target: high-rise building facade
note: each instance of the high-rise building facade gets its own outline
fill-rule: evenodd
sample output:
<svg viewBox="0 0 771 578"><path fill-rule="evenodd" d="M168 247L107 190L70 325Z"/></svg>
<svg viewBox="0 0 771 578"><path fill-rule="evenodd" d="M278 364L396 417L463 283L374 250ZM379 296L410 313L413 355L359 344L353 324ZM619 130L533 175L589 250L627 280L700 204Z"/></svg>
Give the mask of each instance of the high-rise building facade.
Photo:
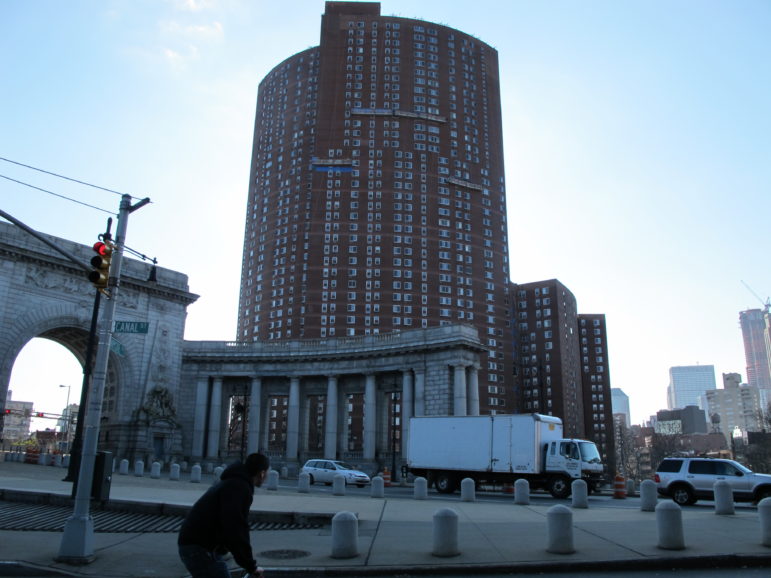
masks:
<svg viewBox="0 0 771 578"><path fill-rule="evenodd" d="M515 387L518 394L518 412L535 412L559 416L563 421L566 436L585 437L584 393L582 383L577 306L575 297L567 287L556 279L515 285L512 290L515 300L516 345L518 354Z"/></svg>
<svg viewBox="0 0 771 578"><path fill-rule="evenodd" d="M723 373L723 388L712 390L706 392L707 407L706 411L708 423L712 431L719 432L726 436L726 440L730 444L732 434L737 427L744 432L759 432L763 430L763 418L760 393L756 386L741 383L741 377L735 373Z"/></svg>
<svg viewBox="0 0 771 578"><path fill-rule="evenodd" d="M608 343L605 314L578 314L578 321L581 361L581 372L585 436L595 442L605 462L613 465L615 442L611 384L608 363Z"/></svg>
<svg viewBox="0 0 771 578"><path fill-rule="evenodd" d="M623 416L624 427L628 428L632 428L629 397L621 388L611 388L612 408L612 414Z"/></svg>
<svg viewBox="0 0 771 578"><path fill-rule="evenodd" d="M768 325L771 320L767 310L751 309L740 312L740 324L742 332L744 347L747 372L747 384L763 389L771 389L771 363L769 359L769 332Z"/></svg>
<svg viewBox="0 0 771 578"><path fill-rule="evenodd" d="M682 408L691 405L701 407L703 397L707 391L716 389L715 372L713 365L698 365L694 366L679 366L671 367L669 371L670 381L667 391L668 409L672 410Z"/></svg>
<svg viewBox="0 0 771 578"><path fill-rule="evenodd" d="M512 372L507 224L497 52L479 39L449 27L419 20L381 15L379 2L328 2L322 19L320 44L288 58L275 67L259 84L250 176L239 307L238 341L253 341L356 336L457 323L473 324L487 348L479 373L481 411L512 408L512 396L506 385Z"/></svg>

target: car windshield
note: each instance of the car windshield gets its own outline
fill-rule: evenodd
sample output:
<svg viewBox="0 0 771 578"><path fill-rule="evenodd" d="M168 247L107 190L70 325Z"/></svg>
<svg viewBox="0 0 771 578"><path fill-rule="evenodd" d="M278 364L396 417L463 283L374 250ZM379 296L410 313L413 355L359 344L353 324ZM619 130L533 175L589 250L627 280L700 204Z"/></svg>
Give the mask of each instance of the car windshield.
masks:
<svg viewBox="0 0 771 578"><path fill-rule="evenodd" d="M590 442L580 442L579 445L582 461L589 463L601 463L601 458L599 453L595 444Z"/></svg>
<svg viewBox="0 0 771 578"><path fill-rule="evenodd" d="M348 470L354 470L354 467L344 462L334 462L335 466L336 465L337 469Z"/></svg>

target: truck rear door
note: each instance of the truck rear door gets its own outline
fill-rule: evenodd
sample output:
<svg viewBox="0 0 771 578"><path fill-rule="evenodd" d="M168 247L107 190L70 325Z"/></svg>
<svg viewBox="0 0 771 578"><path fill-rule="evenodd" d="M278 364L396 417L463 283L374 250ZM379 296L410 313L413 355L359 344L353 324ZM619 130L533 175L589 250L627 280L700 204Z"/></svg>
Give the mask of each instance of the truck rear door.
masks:
<svg viewBox="0 0 771 578"><path fill-rule="evenodd" d="M490 459L490 470L497 472L508 472L512 471L512 421L509 419L497 419L493 415L492 422L492 429ZM484 451L481 447L479 451Z"/></svg>

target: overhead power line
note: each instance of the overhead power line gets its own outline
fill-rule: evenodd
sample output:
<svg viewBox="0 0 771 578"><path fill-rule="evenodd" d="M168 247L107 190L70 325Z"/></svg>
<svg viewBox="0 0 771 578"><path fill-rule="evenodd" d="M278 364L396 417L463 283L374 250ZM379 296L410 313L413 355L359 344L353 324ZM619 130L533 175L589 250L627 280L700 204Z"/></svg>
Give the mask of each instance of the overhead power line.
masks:
<svg viewBox="0 0 771 578"><path fill-rule="evenodd" d="M35 189L60 198L65 199L90 208L107 213L107 214L114 215L114 211L110 211L64 195L59 194L43 188L3 175L0 175L1 178Z"/></svg>
<svg viewBox="0 0 771 578"><path fill-rule="evenodd" d="M43 173L87 186L123 196L123 193L76 179L68 177L48 171L22 163L1 157L0 160L20 166ZM130 196L133 200L136 197Z"/></svg>

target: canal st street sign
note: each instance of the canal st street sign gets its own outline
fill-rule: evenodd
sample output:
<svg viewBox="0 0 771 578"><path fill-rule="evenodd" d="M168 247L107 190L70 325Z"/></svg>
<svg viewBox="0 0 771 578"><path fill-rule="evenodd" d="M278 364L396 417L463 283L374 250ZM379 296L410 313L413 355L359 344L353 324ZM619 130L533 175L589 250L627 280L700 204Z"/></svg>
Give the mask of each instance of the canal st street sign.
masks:
<svg viewBox="0 0 771 578"><path fill-rule="evenodd" d="M114 333L123 333L146 334L148 333L149 326L149 322L120 321L114 321Z"/></svg>

